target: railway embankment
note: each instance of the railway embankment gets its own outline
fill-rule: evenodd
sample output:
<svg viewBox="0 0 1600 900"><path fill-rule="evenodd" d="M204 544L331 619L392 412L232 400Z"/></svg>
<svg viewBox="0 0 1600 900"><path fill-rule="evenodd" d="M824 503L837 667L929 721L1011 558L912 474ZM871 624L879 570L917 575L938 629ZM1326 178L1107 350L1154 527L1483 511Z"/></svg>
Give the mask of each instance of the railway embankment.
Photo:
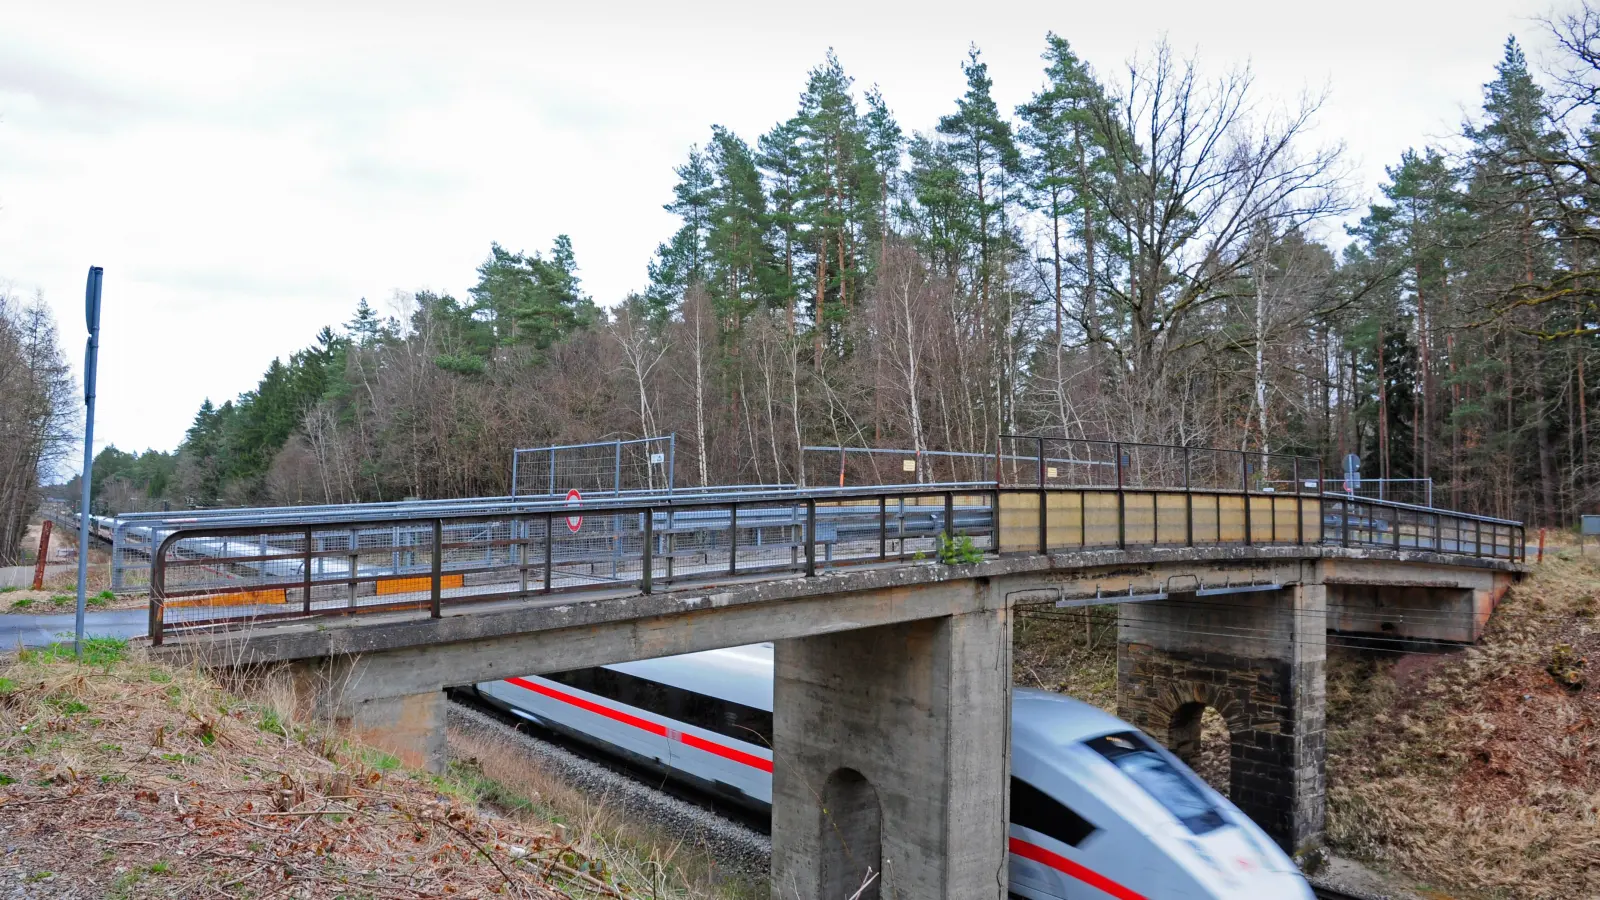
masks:
<svg viewBox="0 0 1600 900"><path fill-rule="evenodd" d="M1429 655L1374 651L1329 654L1329 839L1334 850L1406 877L1421 886L1454 897L1574 898L1600 895L1600 688L1593 666L1600 663L1600 554L1562 547L1505 597L1477 646Z"/></svg>
<svg viewBox="0 0 1600 900"><path fill-rule="evenodd" d="M83 664L73 660L69 646L25 651L0 663L0 832L6 836L0 856L0 895L29 897L378 897L509 896L535 900L696 896L678 888L670 860L651 859L615 842L598 843L583 832L583 822L561 824L474 769L457 767L443 777L407 771L392 757L337 737L297 717L289 684L261 677L231 689L190 668L153 664L119 640L90 641Z"/></svg>
<svg viewBox="0 0 1600 900"><path fill-rule="evenodd" d="M1328 638L1328 844L1340 872L1366 896L1537 900L1600 896L1600 552L1591 546L1586 557L1575 548L1557 548L1502 600L1477 646L1420 648L1397 640ZM1065 692L1115 712L1117 609L1105 608L1019 615L1013 664L1017 683ZM1224 791L1228 782L1228 734L1219 717L1207 717L1197 771Z"/></svg>

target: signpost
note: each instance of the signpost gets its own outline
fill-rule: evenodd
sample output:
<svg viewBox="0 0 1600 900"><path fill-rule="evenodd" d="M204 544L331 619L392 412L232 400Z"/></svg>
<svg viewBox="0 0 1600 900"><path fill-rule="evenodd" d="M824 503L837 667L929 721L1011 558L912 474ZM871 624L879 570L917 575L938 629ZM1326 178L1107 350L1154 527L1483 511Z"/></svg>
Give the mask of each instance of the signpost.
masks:
<svg viewBox="0 0 1600 900"><path fill-rule="evenodd" d="M1346 456L1344 462L1345 473L1344 478L1344 489L1347 494L1352 494L1361 486L1360 461L1358 454L1351 453Z"/></svg>
<svg viewBox="0 0 1600 900"><path fill-rule="evenodd" d="M93 432L96 392L96 374L100 321L103 268L96 266L89 268L86 289L86 322L88 333L85 355L84 380L86 411L84 439L84 459L81 476L81 493L78 547L78 576L75 615L74 646L75 655L81 660L85 625L86 597L89 552L88 551L93 454Z"/></svg>
<svg viewBox="0 0 1600 900"><path fill-rule="evenodd" d="M583 519L580 513L566 516L566 523L570 532L575 534L581 530ZM581 503L581 492L576 489L570 489L566 497L566 503L569 508L577 508Z"/></svg>
<svg viewBox="0 0 1600 900"><path fill-rule="evenodd" d="M32 590L41 592L43 585L53 523L52 519L44 518L41 524L41 536L36 561L34 577L32 584Z"/></svg>

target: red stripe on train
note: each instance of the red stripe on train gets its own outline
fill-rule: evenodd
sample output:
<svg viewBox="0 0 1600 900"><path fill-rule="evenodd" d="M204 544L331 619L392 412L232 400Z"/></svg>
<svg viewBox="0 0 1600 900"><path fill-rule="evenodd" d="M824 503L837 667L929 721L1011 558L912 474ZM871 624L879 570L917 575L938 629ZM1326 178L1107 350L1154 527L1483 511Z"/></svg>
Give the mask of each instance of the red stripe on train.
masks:
<svg viewBox="0 0 1600 900"><path fill-rule="evenodd" d="M773 766L770 760L691 734L681 732L662 724L523 678L508 678L508 683L624 724L649 732L757 769L771 774Z"/></svg>
<svg viewBox="0 0 1600 900"><path fill-rule="evenodd" d="M1009 840L1010 853L1046 865L1120 900L1149 900L1145 896L1056 853L1012 836Z"/></svg>

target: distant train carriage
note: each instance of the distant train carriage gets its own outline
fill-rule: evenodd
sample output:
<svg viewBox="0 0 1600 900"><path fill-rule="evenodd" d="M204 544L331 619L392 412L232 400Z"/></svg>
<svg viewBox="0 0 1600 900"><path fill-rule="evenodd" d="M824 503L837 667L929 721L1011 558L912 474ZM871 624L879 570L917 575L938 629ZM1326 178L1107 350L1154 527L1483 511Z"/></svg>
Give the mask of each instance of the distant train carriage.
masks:
<svg viewBox="0 0 1600 900"><path fill-rule="evenodd" d="M1252 821L1172 755L1129 724L1069 697L1040 691L1014 690L1010 835L1010 892L1026 900L1166 900L1260 900L1312 898L1312 892L1290 859ZM770 815L772 758L772 646L756 645L476 685L479 697L520 717L712 795Z"/></svg>

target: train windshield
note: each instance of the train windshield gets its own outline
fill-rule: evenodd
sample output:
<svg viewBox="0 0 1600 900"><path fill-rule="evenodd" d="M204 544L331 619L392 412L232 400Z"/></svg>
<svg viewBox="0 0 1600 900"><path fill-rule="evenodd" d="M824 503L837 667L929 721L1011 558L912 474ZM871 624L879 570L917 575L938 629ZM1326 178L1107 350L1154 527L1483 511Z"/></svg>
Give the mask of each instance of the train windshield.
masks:
<svg viewBox="0 0 1600 900"><path fill-rule="evenodd" d="M1102 736L1086 741L1087 746L1108 760L1172 814L1195 835L1204 835L1224 826L1227 821L1189 776L1173 766L1143 734L1131 731Z"/></svg>

